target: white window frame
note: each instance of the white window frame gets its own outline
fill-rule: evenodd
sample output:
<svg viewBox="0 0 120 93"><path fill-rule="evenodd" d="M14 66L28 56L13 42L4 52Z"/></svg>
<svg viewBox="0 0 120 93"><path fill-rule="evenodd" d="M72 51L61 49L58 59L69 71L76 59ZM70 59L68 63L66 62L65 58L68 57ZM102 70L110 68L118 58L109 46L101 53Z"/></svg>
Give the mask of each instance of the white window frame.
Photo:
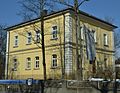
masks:
<svg viewBox="0 0 120 93"><path fill-rule="evenodd" d="M17 69L17 59L15 57L13 60L13 70L16 71Z"/></svg>
<svg viewBox="0 0 120 93"><path fill-rule="evenodd" d="M14 42L14 46L18 46L18 35L17 35L13 38L15 38Z"/></svg>
<svg viewBox="0 0 120 93"><path fill-rule="evenodd" d="M81 37L80 37L83 41L84 37L84 27L80 27L80 31Z"/></svg>
<svg viewBox="0 0 120 93"><path fill-rule="evenodd" d="M94 42L97 43L97 39L96 32L95 30L92 30L94 37Z"/></svg>
<svg viewBox="0 0 120 93"><path fill-rule="evenodd" d="M27 57L26 62L26 69L31 69L31 58L29 57ZM29 59L29 60L28 61L28 59Z"/></svg>
<svg viewBox="0 0 120 93"><path fill-rule="evenodd" d="M40 43L40 41L41 35L39 29L37 32L36 30L35 37L35 43Z"/></svg>
<svg viewBox="0 0 120 93"><path fill-rule="evenodd" d="M52 25L52 39L57 39L58 38L57 33L58 35L58 26L54 25L53 27ZM55 26L56 29L54 29Z"/></svg>
<svg viewBox="0 0 120 93"><path fill-rule="evenodd" d="M54 54L52 56L52 68L56 68L58 66L57 61L57 56L58 55Z"/></svg>
<svg viewBox="0 0 120 93"><path fill-rule="evenodd" d="M35 59L35 68L38 69L40 65L39 60L39 56L36 56ZM38 59L37 60L37 58L38 58Z"/></svg>
<svg viewBox="0 0 120 93"><path fill-rule="evenodd" d="M106 34L104 34L104 45L107 46L108 46L108 35Z"/></svg>
<svg viewBox="0 0 120 93"><path fill-rule="evenodd" d="M27 44L31 44L32 42L32 33L31 32L27 32ZM31 34L31 35L30 36L30 34Z"/></svg>

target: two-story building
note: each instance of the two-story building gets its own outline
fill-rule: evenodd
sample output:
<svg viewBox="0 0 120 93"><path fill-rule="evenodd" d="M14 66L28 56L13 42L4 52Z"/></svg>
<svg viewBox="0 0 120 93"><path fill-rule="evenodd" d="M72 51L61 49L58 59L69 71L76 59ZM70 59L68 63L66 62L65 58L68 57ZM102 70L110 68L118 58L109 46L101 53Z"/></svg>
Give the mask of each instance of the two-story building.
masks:
<svg viewBox="0 0 120 93"><path fill-rule="evenodd" d="M77 67L76 60L76 38L75 23L75 19L74 10L69 8L64 10L63 10L49 14L46 14L48 15L44 17L44 23L45 53L45 57L46 67L47 79L58 79L62 78L62 75L66 76L63 78L71 78L75 79L77 75L76 74ZM37 18L32 20L15 25L7 28L7 39L6 60L6 69L5 74L8 79L25 79L30 78L39 79L43 79L43 71L42 56L41 39L41 35L40 26L41 22L40 18ZM81 37L79 38L82 43L82 50L82 77L83 79L87 79L92 76L91 75L91 65L88 60L86 54L86 46L85 42L84 29L81 29L85 26L88 30L93 32L94 36L96 51L96 58L95 63L96 73L97 73L99 69L105 70L107 68L113 68L114 66L114 32L113 30L117 27L113 25L100 19L81 11L79 15L80 19L80 26L79 33ZM79 41L78 44L79 46Z"/></svg>

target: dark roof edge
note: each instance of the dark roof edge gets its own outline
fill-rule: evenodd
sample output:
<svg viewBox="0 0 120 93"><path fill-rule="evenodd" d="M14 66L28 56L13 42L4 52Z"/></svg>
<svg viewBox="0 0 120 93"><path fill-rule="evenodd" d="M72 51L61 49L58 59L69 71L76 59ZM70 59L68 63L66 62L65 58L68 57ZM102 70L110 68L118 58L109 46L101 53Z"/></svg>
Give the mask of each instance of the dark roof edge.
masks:
<svg viewBox="0 0 120 93"><path fill-rule="evenodd" d="M115 28L119 28L118 27L110 23L99 18L94 16L82 11L79 12L86 16L90 17L94 19L102 22Z"/></svg>
<svg viewBox="0 0 120 93"><path fill-rule="evenodd" d="M116 26L110 23L89 14L85 12L82 11L80 11L80 13L86 16L90 17L96 20L100 21L106 24L112 26L113 28L119 28ZM8 30L9 31L10 29L14 28L14 27L19 26L24 24L27 24L27 23L32 23L32 22L35 22L41 19L39 17L25 22L21 22L21 23L12 26L9 26L9 27L5 28L5 30ZM74 9L73 8L67 8L67 9L60 10L61 11L53 12L53 13L51 13L44 17L46 17L54 14L61 13L62 14L62 13L66 13L66 12L71 10L74 11ZM61 13L61 12L63 12Z"/></svg>
<svg viewBox="0 0 120 93"><path fill-rule="evenodd" d="M18 24L11 26L10 26L4 29L8 31L13 28L17 26L18 26L29 23L35 22L39 20L40 22L40 17L36 18L35 18L28 21L22 22ZM67 12L68 11L73 10L70 8L66 8L66 9L54 12L49 14L44 17L46 17L50 16L54 14L61 13L62 14Z"/></svg>

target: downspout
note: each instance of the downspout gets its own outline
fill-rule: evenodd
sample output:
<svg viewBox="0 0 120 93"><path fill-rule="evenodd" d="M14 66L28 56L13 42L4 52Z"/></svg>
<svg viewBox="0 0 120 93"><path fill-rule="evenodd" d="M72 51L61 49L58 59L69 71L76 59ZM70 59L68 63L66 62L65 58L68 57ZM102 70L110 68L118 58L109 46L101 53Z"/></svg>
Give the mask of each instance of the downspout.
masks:
<svg viewBox="0 0 120 93"><path fill-rule="evenodd" d="M63 68L63 74L62 72L63 76L63 79L65 79L65 15L63 13L63 24L64 28L63 26L64 36L64 58L63 65L62 70Z"/></svg>
<svg viewBox="0 0 120 93"><path fill-rule="evenodd" d="M9 53L10 41L10 33L11 32L7 31L7 36L6 49L6 57L5 70L5 79L8 79L8 71L9 59Z"/></svg>

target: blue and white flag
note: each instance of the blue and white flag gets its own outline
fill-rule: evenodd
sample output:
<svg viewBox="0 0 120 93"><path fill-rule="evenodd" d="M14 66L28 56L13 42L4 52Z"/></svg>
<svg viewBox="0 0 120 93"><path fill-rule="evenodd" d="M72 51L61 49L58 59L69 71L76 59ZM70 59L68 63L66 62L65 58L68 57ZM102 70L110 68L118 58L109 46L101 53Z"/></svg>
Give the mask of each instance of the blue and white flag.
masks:
<svg viewBox="0 0 120 93"><path fill-rule="evenodd" d="M90 62L91 65L95 60L96 56L95 40L94 39L94 33L87 28L85 27L87 26L84 26L85 36L86 46L86 50L87 58Z"/></svg>

